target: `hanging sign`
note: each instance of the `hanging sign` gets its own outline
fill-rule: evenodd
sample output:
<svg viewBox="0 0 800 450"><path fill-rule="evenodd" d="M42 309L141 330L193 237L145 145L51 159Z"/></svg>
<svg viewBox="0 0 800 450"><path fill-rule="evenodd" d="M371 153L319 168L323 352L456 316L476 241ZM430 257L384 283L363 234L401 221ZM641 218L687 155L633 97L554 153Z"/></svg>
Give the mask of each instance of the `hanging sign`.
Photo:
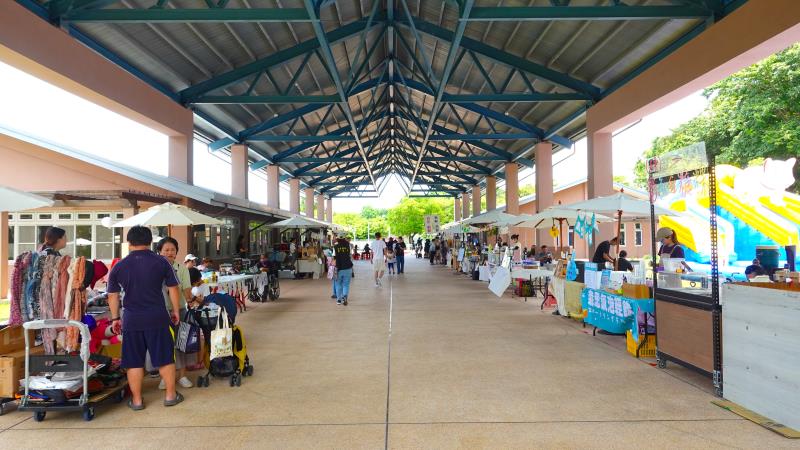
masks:
<svg viewBox="0 0 800 450"><path fill-rule="evenodd" d="M427 234L436 234L440 232L440 220L438 215L425 215L424 218L425 229Z"/></svg>

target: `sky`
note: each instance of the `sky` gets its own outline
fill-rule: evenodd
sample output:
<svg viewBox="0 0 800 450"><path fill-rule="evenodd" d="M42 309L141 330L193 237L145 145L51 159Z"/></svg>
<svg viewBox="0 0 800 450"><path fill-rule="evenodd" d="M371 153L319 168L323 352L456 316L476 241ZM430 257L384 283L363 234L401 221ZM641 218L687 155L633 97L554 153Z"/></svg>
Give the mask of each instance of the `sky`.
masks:
<svg viewBox="0 0 800 450"><path fill-rule="evenodd" d="M0 126L17 132L163 175L167 175L167 136L0 62L0 98L4 104L0 111ZM668 135L672 129L698 115L706 108L707 100L699 91L620 131L613 136L614 158L614 175L622 175L631 179L635 163L656 137ZM231 181L230 157L223 152L210 152L205 143L194 140L194 181L197 185L230 195ZM333 205L334 212L359 212L363 207L390 208L399 203L406 194L398 176L390 176L378 198L334 198ZM558 184L567 184L585 177L587 172L586 138L576 142L572 149L563 149L554 155L554 181ZM249 172L248 183L249 199L266 204L267 186L265 171ZM520 185L533 184L535 180L535 168L520 170ZM289 187L283 182L280 191L280 205L288 210Z"/></svg>

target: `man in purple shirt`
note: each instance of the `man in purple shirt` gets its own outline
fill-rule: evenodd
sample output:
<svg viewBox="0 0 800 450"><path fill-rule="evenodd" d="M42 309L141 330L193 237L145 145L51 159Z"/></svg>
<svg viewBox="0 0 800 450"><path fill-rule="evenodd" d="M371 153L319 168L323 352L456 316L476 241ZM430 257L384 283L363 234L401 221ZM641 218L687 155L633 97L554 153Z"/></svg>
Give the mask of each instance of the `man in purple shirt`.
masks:
<svg viewBox="0 0 800 450"><path fill-rule="evenodd" d="M109 304L114 332L122 332L122 367L127 368L127 377L132 396L127 405L134 410L145 409L141 394L146 354L150 353L152 365L158 368L166 387L165 406L175 406L184 399L176 389L176 374L174 354L175 343L171 323L178 324L179 298L178 282L173 268L165 258L151 251L152 233L148 227L137 226L131 228L127 234L130 254L113 266L108 279ZM173 306L171 315L167 312L162 290L165 285L168 289L170 300ZM122 303L124 316L120 318L120 292L124 295Z"/></svg>

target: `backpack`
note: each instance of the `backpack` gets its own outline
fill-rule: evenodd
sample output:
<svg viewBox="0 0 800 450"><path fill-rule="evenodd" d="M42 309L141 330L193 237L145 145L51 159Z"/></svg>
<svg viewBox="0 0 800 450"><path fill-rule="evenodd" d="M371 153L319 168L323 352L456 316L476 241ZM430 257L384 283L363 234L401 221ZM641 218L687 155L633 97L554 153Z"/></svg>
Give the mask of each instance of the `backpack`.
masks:
<svg viewBox="0 0 800 450"><path fill-rule="evenodd" d="M246 343L245 340L244 335L241 329L238 325L233 325L233 352L238 361L238 367L239 371L243 371L246 364L249 364L249 359L247 355Z"/></svg>

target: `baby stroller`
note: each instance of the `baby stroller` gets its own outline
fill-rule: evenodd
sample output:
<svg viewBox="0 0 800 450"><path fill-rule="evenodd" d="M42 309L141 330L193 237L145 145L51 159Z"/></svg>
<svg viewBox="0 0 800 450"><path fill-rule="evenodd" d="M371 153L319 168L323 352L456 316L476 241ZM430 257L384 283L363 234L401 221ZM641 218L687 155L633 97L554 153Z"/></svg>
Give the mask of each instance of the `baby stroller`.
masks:
<svg viewBox="0 0 800 450"><path fill-rule="evenodd" d="M221 314L226 314L226 307L214 308L205 306L190 311L194 320L203 332L205 347L204 359L208 370L205 375L198 376L196 384L197 387L209 387L211 376L222 378L229 378L229 385L240 387L243 377L253 375L254 369L250 362L247 354L246 345L243 333L240 327L234 324L235 316L227 315L232 329L232 340L233 356L217 358L210 361L211 341L211 333L217 326L218 322L222 319Z"/></svg>

